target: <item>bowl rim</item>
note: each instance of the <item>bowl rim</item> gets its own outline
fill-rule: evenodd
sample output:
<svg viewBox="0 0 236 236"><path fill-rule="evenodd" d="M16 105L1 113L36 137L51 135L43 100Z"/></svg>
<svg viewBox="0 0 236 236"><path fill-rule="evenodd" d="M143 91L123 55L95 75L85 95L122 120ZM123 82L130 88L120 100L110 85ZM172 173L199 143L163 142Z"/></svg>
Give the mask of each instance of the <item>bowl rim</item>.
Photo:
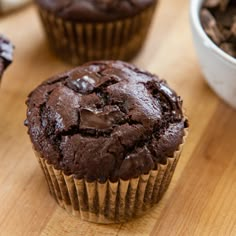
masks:
<svg viewBox="0 0 236 236"><path fill-rule="evenodd" d="M231 63L231 64L236 65L236 59L225 52L212 41L206 33L203 28L200 21L200 10L202 5L205 0L191 0L190 3L190 14L192 21L193 24L197 32L203 40L204 44L210 49L217 55L221 57L225 60Z"/></svg>

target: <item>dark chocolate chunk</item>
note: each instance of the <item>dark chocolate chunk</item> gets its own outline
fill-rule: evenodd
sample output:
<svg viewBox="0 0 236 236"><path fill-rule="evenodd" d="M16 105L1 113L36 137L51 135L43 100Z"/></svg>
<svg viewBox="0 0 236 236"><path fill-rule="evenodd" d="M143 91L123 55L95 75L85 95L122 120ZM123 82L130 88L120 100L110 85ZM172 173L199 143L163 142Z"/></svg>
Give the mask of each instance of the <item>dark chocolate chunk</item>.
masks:
<svg viewBox="0 0 236 236"><path fill-rule="evenodd" d="M211 13L207 9L203 9L201 12L201 20L203 27L206 32L212 39L216 44L220 44L223 40L224 42L224 35L220 31L215 19Z"/></svg>
<svg viewBox="0 0 236 236"><path fill-rule="evenodd" d="M85 129L92 128L100 130L101 129L106 129L111 128L116 125L117 125L125 119L125 114L121 112L118 106L105 106L102 110L100 109L88 109L84 108L80 110L80 127L81 129Z"/></svg>

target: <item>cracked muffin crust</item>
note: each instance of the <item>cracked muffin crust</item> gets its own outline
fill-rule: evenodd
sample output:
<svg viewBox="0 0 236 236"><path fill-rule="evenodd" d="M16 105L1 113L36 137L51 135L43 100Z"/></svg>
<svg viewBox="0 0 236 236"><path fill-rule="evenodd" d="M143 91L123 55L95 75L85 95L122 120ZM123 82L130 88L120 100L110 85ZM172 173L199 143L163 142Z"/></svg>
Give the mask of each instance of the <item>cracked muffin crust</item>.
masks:
<svg viewBox="0 0 236 236"><path fill-rule="evenodd" d="M0 80L3 74L3 73L8 66L12 63L13 59L13 52L14 48L10 41L4 37L4 36L0 34Z"/></svg>
<svg viewBox="0 0 236 236"><path fill-rule="evenodd" d="M88 21L89 22L104 22L114 20L122 19L128 17L133 16L137 14L144 9L150 7L157 0L78 0L59 0L55 1L47 0L35 0L38 5L60 17L66 20L72 20L84 22Z"/></svg>
<svg viewBox="0 0 236 236"><path fill-rule="evenodd" d="M165 163L168 156L172 156L182 142L184 134L184 129L189 125L182 112L182 100L164 81L155 76L132 65L119 61L98 61L88 63L74 69L58 75L46 81L39 86L30 94L26 103L28 107L25 125L28 126L28 131L34 147L38 153L57 169L63 170L65 174L69 175L73 174L78 179L84 178L88 181L98 180L102 182L107 180L116 181L120 178L124 180L137 177L156 168L158 163Z"/></svg>

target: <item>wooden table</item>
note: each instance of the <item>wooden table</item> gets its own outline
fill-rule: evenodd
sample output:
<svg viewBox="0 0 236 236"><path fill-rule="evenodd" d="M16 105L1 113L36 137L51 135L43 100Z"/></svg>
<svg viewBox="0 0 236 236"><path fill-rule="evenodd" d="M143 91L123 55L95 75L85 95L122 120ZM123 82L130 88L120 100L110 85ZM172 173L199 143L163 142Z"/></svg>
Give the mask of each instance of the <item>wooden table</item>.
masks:
<svg viewBox="0 0 236 236"><path fill-rule="evenodd" d="M15 61L5 74L0 93L0 232L0 236L37 235L45 236L112 235L158 235L162 236L191 235L236 235L236 112L221 101L209 88L205 82L199 67L193 46L188 20L188 10L189 0L162 0L156 15L146 44L139 56L134 60L135 64L157 74L166 79L178 92L184 99L184 104L191 123L190 133L182 156L170 187L160 204L143 217L125 224L111 225L100 225L84 222L69 215L57 206L48 191L46 183L40 168L32 151L30 142L23 124L25 117L25 107L24 102L28 93L42 81L51 75L69 68L49 51L41 26L34 7L30 6L24 10L0 19L0 31L11 38L16 46Z"/></svg>

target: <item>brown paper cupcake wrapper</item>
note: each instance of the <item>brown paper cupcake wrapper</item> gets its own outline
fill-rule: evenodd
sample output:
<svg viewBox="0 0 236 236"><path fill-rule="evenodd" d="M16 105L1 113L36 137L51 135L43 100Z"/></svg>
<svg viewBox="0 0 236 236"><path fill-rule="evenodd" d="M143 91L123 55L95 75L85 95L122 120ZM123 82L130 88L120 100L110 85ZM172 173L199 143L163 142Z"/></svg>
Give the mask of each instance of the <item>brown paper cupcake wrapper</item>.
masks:
<svg viewBox="0 0 236 236"><path fill-rule="evenodd" d="M123 222L131 218L142 215L147 210L159 201L166 190L170 182L181 153L184 142L187 135L187 131L186 129L183 141L178 150L174 153L173 157L168 157L166 165L159 164L157 170L150 171L149 174L142 175L138 178L134 178L126 181L120 179L116 182L108 181L104 183L99 183L98 181L88 182L84 179L79 180L72 176L67 176L61 171L56 169L43 158L42 159L36 151L38 159L46 178L50 192L62 208L64 208L75 216L80 216L81 219L97 223L105 223L103 224Z"/></svg>
<svg viewBox="0 0 236 236"><path fill-rule="evenodd" d="M117 21L101 23L83 23L68 21L64 20L41 8L39 8L39 13L41 18L50 44L58 56L59 56L66 61L75 64L80 64L86 62L86 61L112 59L128 60L134 57L138 52L142 46L147 34L156 5L155 3L154 5L144 10L136 16Z"/></svg>

